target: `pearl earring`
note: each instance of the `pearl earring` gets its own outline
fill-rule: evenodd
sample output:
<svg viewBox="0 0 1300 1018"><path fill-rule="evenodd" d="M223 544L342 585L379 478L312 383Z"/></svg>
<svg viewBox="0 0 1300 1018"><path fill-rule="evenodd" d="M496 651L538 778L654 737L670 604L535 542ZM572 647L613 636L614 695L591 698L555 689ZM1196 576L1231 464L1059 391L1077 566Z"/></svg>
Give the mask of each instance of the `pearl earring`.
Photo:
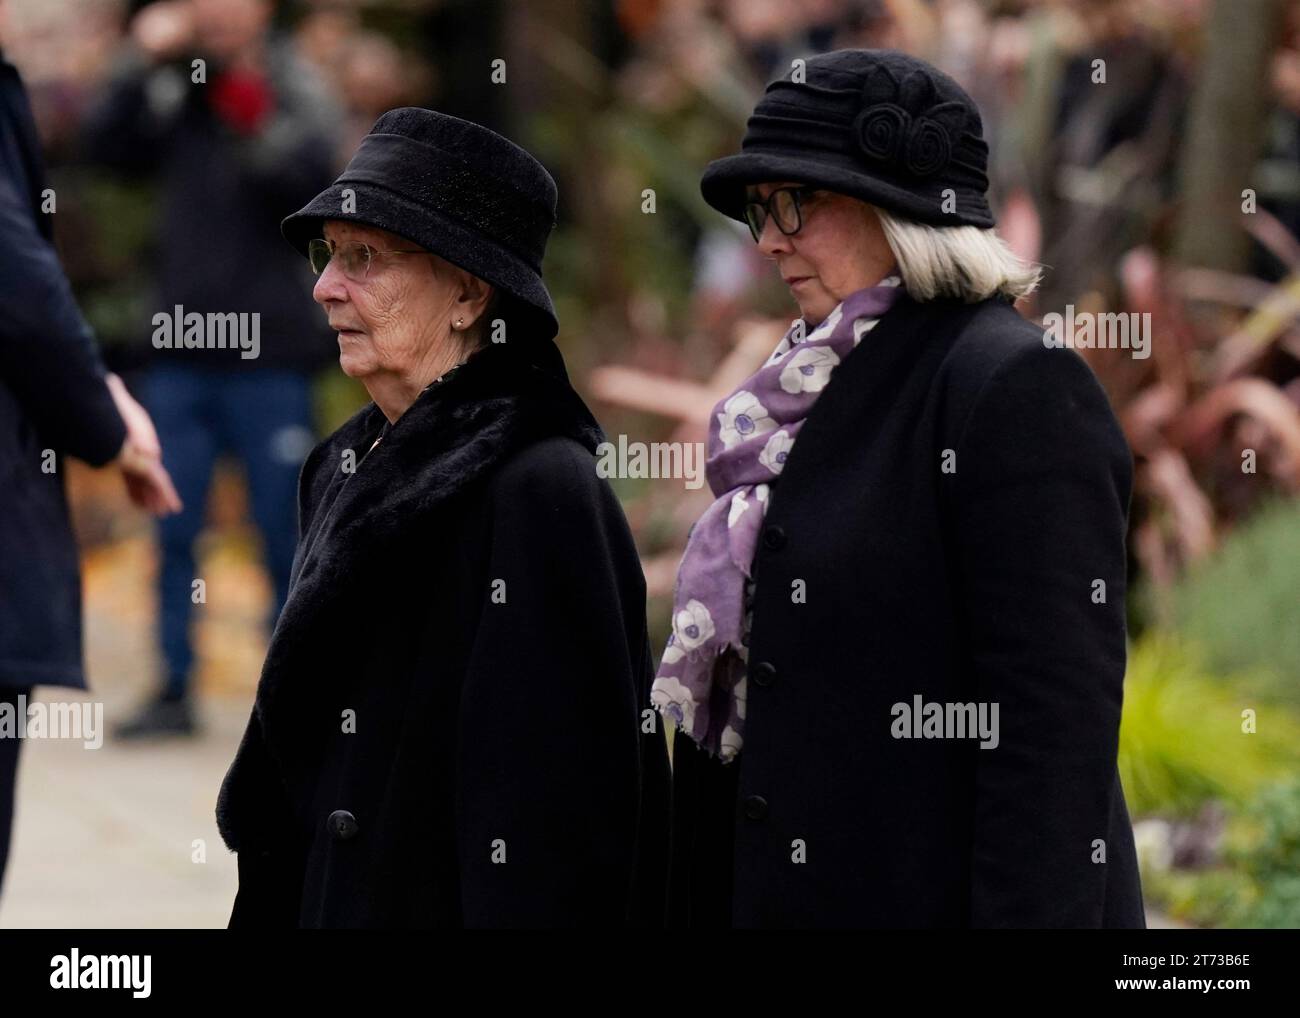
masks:
<svg viewBox="0 0 1300 1018"><path fill-rule="evenodd" d="M456 321L456 328L460 328L464 326L463 318L458 318Z"/></svg>

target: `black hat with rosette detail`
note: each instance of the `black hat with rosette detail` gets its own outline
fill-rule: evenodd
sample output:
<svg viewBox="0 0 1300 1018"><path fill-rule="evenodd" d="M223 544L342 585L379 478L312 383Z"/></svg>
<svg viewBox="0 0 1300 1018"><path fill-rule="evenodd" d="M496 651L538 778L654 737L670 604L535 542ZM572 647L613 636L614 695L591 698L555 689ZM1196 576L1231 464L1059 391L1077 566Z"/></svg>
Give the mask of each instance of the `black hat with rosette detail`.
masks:
<svg viewBox="0 0 1300 1018"><path fill-rule="evenodd" d="M904 218L937 226L965 224L987 229L995 224L986 198L988 147L982 136L982 120L974 101L955 81L923 60L893 50L840 50L795 62L784 78L771 82L749 118L740 153L709 163L701 182L702 195L711 206L731 218L743 221L746 185L792 181L856 197Z"/></svg>

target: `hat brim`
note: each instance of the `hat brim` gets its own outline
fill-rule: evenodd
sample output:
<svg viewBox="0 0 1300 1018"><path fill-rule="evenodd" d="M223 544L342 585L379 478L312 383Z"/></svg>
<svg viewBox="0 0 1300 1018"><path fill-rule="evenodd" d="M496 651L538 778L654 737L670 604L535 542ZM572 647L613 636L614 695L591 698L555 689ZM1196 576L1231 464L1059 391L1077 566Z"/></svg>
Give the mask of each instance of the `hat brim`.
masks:
<svg viewBox="0 0 1300 1018"><path fill-rule="evenodd" d="M384 189L381 197L367 201L367 185L358 183L335 184L318 194L310 203L281 221L282 236L305 257L310 240L322 237L325 221L366 225L394 233L462 268L514 298L514 305L529 315L533 327L546 339L553 339L558 332L558 322L553 302L541 277L516 253L452 218L415 203L396 192ZM355 192L347 198L362 212L344 214L346 188Z"/></svg>
<svg viewBox="0 0 1300 1018"><path fill-rule="evenodd" d="M914 185L906 187L892 183L886 177L866 174L857 160L849 156L836 158L820 152L815 159L795 153L746 152L712 161L706 168L700 183L702 197L711 207L732 219L744 222L745 188L750 185L788 181L821 188L856 198L879 207L900 210L916 221L939 226L952 225L952 218L944 213L941 183L935 182L933 194L923 193ZM990 216L986 225L993 226Z"/></svg>

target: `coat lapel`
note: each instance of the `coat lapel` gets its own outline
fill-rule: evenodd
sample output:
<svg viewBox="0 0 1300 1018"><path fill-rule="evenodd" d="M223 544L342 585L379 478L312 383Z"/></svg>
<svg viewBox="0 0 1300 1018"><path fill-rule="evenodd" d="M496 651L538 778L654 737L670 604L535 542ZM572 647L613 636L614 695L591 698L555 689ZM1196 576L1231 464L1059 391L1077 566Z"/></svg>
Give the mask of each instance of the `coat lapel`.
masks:
<svg viewBox="0 0 1300 1018"><path fill-rule="evenodd" d="M943 358L966 324L983 305L941 300L921 303L904 294L833 371L827 386L813 406L783 468L780 483L774 485L766 520L776 522L775 509L784 502L781 493L815 489L815 478L834 467L840 458L842 435L864 428L870 435L880 430L884 419L901 405L914 407L919 414L924 399L910 400L906 390L933 377L933 363ZM899 450L900 455L910 454L910 450Z"/></svg>

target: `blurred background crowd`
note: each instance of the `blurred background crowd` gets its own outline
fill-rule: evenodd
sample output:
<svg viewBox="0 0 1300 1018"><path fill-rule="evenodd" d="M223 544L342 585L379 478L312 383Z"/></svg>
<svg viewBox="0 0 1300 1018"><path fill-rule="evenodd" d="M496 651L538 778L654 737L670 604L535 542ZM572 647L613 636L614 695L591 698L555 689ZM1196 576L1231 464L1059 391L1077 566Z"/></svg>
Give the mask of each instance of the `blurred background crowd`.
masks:
<svg viewBox="0 0 1300 1018"><path fill-rule="evenodd" d="M983 110L999 230L1017 252L1046 266L1044 287L1020 308L1031 319L1066 309L1150 313L1153 354L1139 360L1123 349L1084 351L1124 423L1138 469L1131 518L1130 658L1120 762L1153 913L1183 925L1300 927L1300 174L1300 2L1282 0L322 0L0 0L0 43L27 83L57 198L56 233L64 264L109 365L146 399L163 442L185 450L173 472L188 512L156 523L130 505L116 477L80 468L72 476L73 509L86 569L89 678L96 693L119 707L117 739L165 768L184 768L192 741L224 738L210 758L229 759L234 737L203 725L205 715L246 712L294 547L296 469L309 448L364 403L364 393L337 371L335 342L310 299L310 273L278 235L278 221L334 177L380 112L420 104L482 123L520 142L548 165L560 188L559 223L545 264L571 374L611 435L642 441L703 441L709 408L767 355L795 312L784 286L739 224L722 219L699 198L698 176L709 160L735 151L756 97L798 57L845 47L898 47L928 59L963 83ZM616 481L644 558L656 647L667 637L670 587L688 527L710 496L671 479ZM236 291L263 310L262 357L238 365L179 362L150 344L152 314ZM176 113L197 48L213 56L206 98L217 134ZM6 884L25 902L21 923L39 923L39 894L19 887L44 835L24 826L20 795L17 852ZM60 780L35 749L24 765L46 783ZM193 577L205 578L205 599L191 597ZM210 807L216 784L195 794Z"/></svg>

